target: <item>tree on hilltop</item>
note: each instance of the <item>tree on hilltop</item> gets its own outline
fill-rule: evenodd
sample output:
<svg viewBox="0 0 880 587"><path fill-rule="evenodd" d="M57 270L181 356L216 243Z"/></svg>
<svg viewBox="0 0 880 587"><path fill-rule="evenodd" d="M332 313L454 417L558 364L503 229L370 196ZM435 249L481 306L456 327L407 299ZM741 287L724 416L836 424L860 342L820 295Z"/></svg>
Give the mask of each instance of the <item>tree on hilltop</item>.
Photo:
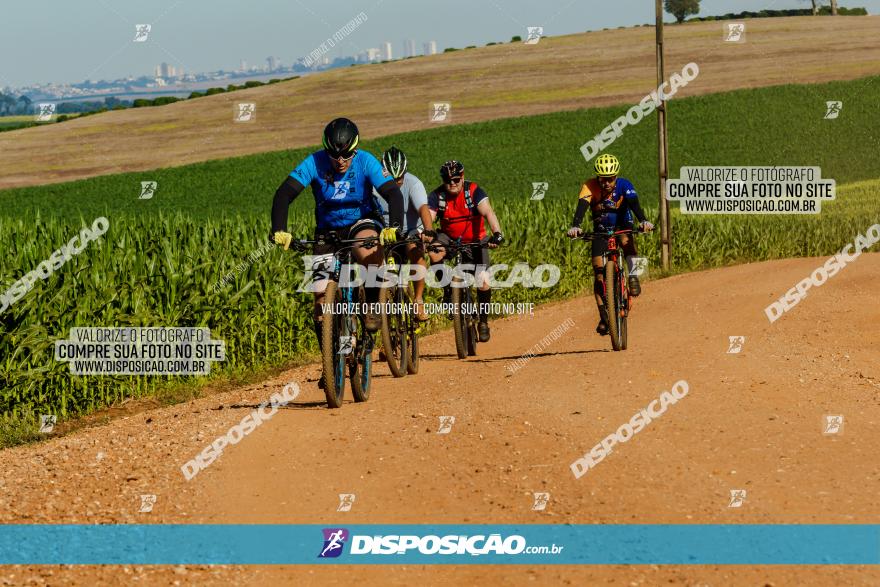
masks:
<svg viewBox="0 0 880 587"><path fill-rule="evenodd" d="M700 9L699 4L699 0L665 0L665 11L676 17L678 23L683 22L688 15L693 15L698 14Z"/></svg>

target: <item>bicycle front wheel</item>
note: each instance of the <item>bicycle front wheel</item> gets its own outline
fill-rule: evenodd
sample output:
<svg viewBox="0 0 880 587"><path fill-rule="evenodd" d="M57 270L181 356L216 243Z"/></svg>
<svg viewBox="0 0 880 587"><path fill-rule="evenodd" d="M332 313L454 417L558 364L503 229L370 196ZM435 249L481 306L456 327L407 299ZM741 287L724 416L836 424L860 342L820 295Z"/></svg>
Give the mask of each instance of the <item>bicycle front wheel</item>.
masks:
<svg viewBox="0 0 880 587"><path fill-rule="evenodd" d="M453 328L457 355L459 359L465 359L468 355L468 348L467 343L468 331L467 316L464 307L464 303L463 288L453 286L451 292L451 301L453 305Z"/></svg>
<svg viewBox="0 0 880 587"><path fill-rule="evenodd" d="M406 321L404 313L404 296L403 289L399 287L382 288L380 294L381 330L382 343L389 368L394 377L404 377L407 373L407 362L408 358Z"/></svg>
<svg viewBox="0 0 880 587"><path fill-rule="evenodd" d="M622 350L621 343L621 321L620 298L620 273L617 264L609 259L605 264L605 297L606 311L608 318L609 333L614 351Z"/></svg>
<svg viewBox="0 0 880 587"><path fill-rule="evenodd" d="M325 396L329 408L338 408L342 406L345 384L345 375L346 351L351 353L351 348L348 344L347 320L346 315L340 311L342 303L342 295L338 288L338 283L331 281L327 284L324 300L329 304L329 311L324 312L322 320L322 360Z"/></svg>

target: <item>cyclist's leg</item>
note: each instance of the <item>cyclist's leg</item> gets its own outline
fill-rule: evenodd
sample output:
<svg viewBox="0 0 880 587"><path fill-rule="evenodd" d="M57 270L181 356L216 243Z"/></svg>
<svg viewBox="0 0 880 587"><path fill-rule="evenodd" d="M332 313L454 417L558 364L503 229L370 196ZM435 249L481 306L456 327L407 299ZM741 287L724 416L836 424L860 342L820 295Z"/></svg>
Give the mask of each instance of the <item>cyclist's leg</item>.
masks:
<svg viewBox="0 0 880 587"><path fill-rule="evenodd" d="M630 294L634 297L638 296L641 292L639 277L632 272L635 264L634 258L638 255L634 236L630 234L621 235L621 243L628 269L628 287ZM621 229L634 229L634 224L630 221L619 228Z"/></svg>
<svg viewBox="0 0 880 587"><path fill-rule="evenodd" d="M312 273L312 281L308 286L314 297L313 323L319 346L322 339L321 334L322 308L321 304L325 303L325 292L333 266L335 249L332 244L326 243L322 245L315 245L313 252L310 269ZM330 230L315 230L315 240L326 238Z"/></svg>
<svg viewBox="0 0 880 587"><path fill-rule="evenodd" d="M600 321L596 329L597 333L604 336L608 331L608 318L605 306L604 289L604 255L607 249L607 242L603 239L596 239L591 242L591 248L592 264L594 275L594 295L597 305ZM594 226L594 231L601 230L602 227Z"/></svg>
<svg viewBox="0 0 880 587"><path fill-rule="evenodd" d="M367 267L377 267L382 265L384 260L382 247L378 245L369 248L363 243L355 246L352 250L354 259L358 263ZM363 218L355 223L350 229L348 238L364 238L377 237L382 228L381 222L373 218ZM375 308L379 298L379 287L374 286L367 283L364 288L368 308ZM381 320L378 314L368 310L364 316L366 328L370 331L377 331L381 326Z"/></svg>
<svg viewBox="0 0 880 587"><path fill-rule="evenodd" d="M447 251L444 247L451 244L452 240L448 235L442 232L439 232L431 244L441 246L441 250L437 251L428 251L429 258L432 267L443 263L446 259L447 255ZM444 292L443 297L443 303L447 304L451 302L451 288L448 284L443 287ZM440 281L436 275L435 276L435 280ZM433 269L429 268L429 272Z"/></svg>
<svg viewBox="0 0 880 587"><path fill-rule="evenodd" d="M468 249L465 262L475 265L474 277L477 290L477 298L479 322L478 326L479 338L480 342L488 342L490 338L490 329L488 323L488 318L489 314L488 309L491 302L491 288L486 270L490 265L491 261L488 249L483 248L478 249Z"/></svg>
<svg viewBox="0 0 880 587"><path fill-rule="evenodd" d="M416 318L420 321L426 321L428 317L424 310L423 299L425 285L425 281L424 277L418 277L413 280L414 296L414 302L416 305ZM427 264L425 260L425 254L424 247L419 243L408 243L406 252L409 262L413 265L421 268L422 274L427 268Z"/></svg>
<svg viewBox="0 0 880 587"><path fill-rule="evenodd" d="M332 300L325 300L325 293L334 261L334 246L329 244L315 246L313 250L314 257L312 263L313 280L310 287L314 297L313 318L313 329L320 349L323 353L323 336L322 327L323 315L322 304L335 302ZM315 231L315 240L322 236L326 236L328 231ZM319 388L324 389L324 379L323 373L318 382Z"/></svg>

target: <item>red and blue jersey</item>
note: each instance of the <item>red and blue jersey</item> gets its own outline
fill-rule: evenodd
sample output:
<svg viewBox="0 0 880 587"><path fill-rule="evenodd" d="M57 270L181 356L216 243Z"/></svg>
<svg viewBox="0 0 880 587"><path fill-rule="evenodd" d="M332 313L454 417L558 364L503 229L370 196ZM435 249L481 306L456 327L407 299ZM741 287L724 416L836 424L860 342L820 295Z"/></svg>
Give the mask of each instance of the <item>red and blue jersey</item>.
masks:
<svg viewBox="0 0 880 587"><path fill-rule="evenodd" d="M579 195L579 199L587 200L590 207L593 222L604 228L611 228L631 224L633 220L632 212L638 205L638 196L632 183L624 178L617 178L614 190L611 194L606 196L595 176L583 183Z"/></svg>

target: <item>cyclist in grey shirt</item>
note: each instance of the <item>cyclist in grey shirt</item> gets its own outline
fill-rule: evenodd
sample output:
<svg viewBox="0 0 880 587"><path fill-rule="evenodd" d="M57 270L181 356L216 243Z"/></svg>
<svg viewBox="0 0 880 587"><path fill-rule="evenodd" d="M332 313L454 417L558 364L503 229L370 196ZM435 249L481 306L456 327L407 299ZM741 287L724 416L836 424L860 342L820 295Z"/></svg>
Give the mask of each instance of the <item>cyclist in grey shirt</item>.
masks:
<svg viewBox="0 0 880 587"><path fill-rule="evenodd" d="M385 174L392 177L400 188L404 199L404 214L403 231L408 237L421 233L423 242L430 242L436 234L432 229L432 218L428 206L426 190L422 182L414 175L407 172L407 159L402 151L393 146L383 153L382 163ZM423 297L425 285L424 279L413 280L414 286L416 317L418 321L427 321L428 317L424 308ZM427 267L424 249L420 243L407 243L406 248L407 259L411 263ZM377 210L381 214L387 226L389 222L387 204L374 190L374 200ZM402 265L405 261L400 253L401 248L396 248L394 252L396 261Z"/></svg>

